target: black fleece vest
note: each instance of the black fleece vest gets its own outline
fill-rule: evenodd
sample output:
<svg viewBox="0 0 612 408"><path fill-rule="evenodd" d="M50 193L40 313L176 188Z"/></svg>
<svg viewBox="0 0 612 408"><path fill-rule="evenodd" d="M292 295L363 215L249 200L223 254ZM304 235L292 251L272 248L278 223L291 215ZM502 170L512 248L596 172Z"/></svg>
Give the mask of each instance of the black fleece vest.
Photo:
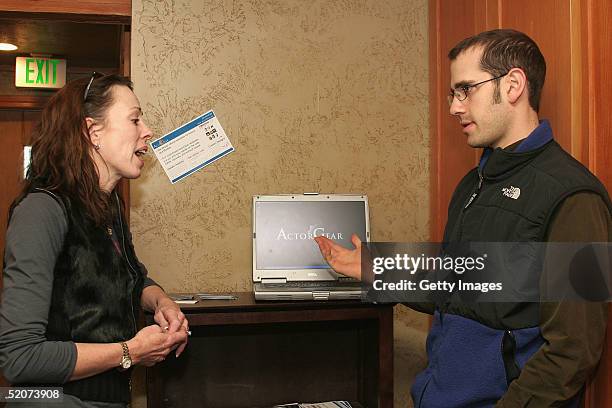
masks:
<svg viewBox="0 0 612 408"><path fill-rule="evenodd" d="M103 228L95 225L85 214L82 208L64 197L60 201L67 215L68 228L62 249L55 266L52 297L46 336L48 340L69 341L88 343L114 343L132 338L137 332L136 319L140 309L140 300L143 288L144 278L135 254L128 229L123 220L121 204L118 196L113 194L112 205L116 207L114 225ZM112 369L98 375L64 384L64 392L78 397L83 400L114 402L130 402L129 371L122 372ZM112 234L116 234L121 254L113 243ZM57 200L57 196L50 194Z"/></svg>
<svg viewBox="0 0 612 408"><path fill-rule="evenodd" d="M476 167L462 179L454 193L449 206L448 220L444 236L444 242L541 242L546 240L552 217L562 201L570 195L580 192L592 192L600 195L612 212L612 204L604 186L584 166L569 155L554 140L532 151L517 153L500 149L493 151L480 174ZM539 316L537 303L514 304L502 303L465 303L457 302L442 306L443 311L474 319L490 327L504 329L517 329L537 326Z"/></svg>

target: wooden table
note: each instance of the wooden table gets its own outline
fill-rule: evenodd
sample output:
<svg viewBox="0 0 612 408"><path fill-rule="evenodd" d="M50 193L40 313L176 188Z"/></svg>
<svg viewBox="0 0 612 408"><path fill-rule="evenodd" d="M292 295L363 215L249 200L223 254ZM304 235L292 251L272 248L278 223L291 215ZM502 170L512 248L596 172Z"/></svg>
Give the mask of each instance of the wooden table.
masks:
<svg viewBox="0 0 612 408"><path fill-rule="evenodd" d="M178 359L171 355L162 363L147 370L148 407L203 407L224 408L269 407L275 404L294 402L316 402L334 400L346 400L356 402L365 407L392 408L393 402L393 306L368 304L355 301L300 302L256 302L251 292L237 293L239 299L232 301L201 301L197 304L181 306L189 321L192 334L187 350ZM151 324L152 315L146 318Z"/></svg>

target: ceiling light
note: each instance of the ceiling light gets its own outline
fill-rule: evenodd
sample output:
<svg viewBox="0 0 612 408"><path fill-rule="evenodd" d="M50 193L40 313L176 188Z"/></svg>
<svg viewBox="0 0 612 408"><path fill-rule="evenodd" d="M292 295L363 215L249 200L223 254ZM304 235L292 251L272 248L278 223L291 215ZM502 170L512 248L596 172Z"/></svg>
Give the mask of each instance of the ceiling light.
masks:
<svg viewBox="0 0 612 408"><path fill-rule="evenodd" d="M12 44L8 43L0 43L0 51L12 51L17 50L18 47Z"/></svg>

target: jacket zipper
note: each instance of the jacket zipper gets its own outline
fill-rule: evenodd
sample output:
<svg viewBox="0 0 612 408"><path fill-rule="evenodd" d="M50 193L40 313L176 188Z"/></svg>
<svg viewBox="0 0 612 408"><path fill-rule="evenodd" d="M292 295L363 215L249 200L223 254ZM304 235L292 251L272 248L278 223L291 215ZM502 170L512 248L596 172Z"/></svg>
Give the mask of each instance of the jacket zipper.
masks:
<svg viewBox="0 0 612 408"><path fill-rule="evenodd" d="M471 206L481 192L484 180L483 176L481 172L480 168L478 168L478 175L479 179L478 184L476 188L473 192L461 211L459 221L459 227L458 240L461 241L463 226L463 219L465 211Z"/></svg>
<svg viewBox="0 0 612 408"><path fill-rule="evenodd" d="M133 301L134 277L137 276L137 273L131 264L129 258L126 248L125 243L125 231L123 227L123 222L121 212L121 208L117 194L115 193L120 225L122 236L122 243L123 253L127 263L130 269L134 274L130 273L130 278L131 282L130 289L130 304L132 321L134 329L134 333L138 332L136 322L133 305Z"/></svg>
<svg viewBox="0 0 612 408"><path fill-rule="evenodd" d="M518 347L514 333L510 330L505 330L502 339L500 350L502 358L503 363L504 371L508 385L515 379L520 375L521 370L517 363L516 358L518 351ZM507 333L512 343L512 347L511 354L507 360L504 347L504 340ZM508 376L512 377L509 380Z"/></svg>
<svg viewBox="0 0 612 408"><path fill-rule="evenodd" d="M416 407L419 408L422 406L423 399L425 395L426 390L428 386L432 379L432 377L430 376L424 386L420 396L419 399L418 403Z"/></svg>
<svg viewBox="0 0 612 408"><path fill-rule="evenodd" d="M483 177L480 169L478 169L479 182L477 187L475 191L474 191L464 207L464 211L466 209L472 204L479 194L481 190L483 183Z"/></svg>

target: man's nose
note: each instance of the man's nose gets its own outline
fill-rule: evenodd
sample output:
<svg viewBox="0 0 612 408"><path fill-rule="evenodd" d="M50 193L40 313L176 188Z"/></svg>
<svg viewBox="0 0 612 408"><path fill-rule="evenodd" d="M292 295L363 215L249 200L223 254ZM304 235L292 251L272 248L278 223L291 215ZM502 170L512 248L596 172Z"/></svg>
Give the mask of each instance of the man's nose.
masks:
<svg viewBox="0 0 612 408"><path fill-rule="evenodd" d="M465 113L465 106L463 102L458 100L456 97L452 97L451 103L449 107L449 111L451 115L459 115Z"/></svg>

